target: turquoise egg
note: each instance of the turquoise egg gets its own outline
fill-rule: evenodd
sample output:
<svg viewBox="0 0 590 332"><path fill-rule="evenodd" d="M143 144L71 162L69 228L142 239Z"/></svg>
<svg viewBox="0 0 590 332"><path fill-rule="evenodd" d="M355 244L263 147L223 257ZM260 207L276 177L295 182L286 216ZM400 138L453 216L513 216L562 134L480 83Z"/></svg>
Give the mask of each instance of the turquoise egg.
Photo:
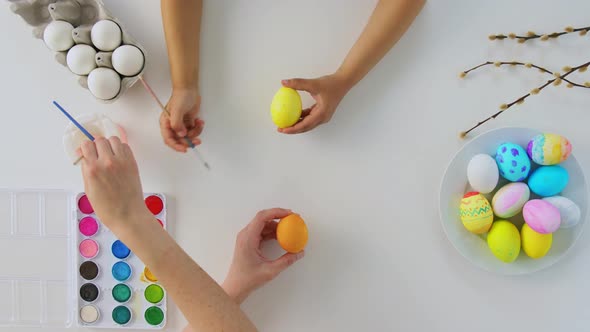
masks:
<svg viewBox="0 0 590 332"><path fill-rule="evenodd" d="M531 175L528 182L529 187L533 193L543 197L547 197L556 195L563 191L567 185L569 180L569 175L566 169L558 165L552 166L543 166L534 171Z"/></svg>
<svg viewBox="0 0 590 332"><path fill-rule="evenodd" d="M526 151L519 145L511 143L504 143L499 146L496 153L496 162L500 171L500 175L511 182L520 182L526 179L530 171L531 163Z"/></svg>

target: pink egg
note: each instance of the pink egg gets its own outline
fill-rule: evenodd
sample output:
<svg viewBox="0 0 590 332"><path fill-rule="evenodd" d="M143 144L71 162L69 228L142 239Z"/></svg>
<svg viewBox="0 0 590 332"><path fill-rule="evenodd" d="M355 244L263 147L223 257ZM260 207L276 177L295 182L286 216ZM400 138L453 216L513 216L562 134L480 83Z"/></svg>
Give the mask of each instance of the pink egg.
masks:
<svg viewBox="0 0 590 332"><path fill-rule="evenodd" d="M561 223L560 211L552 204L543 200L535 199L525 203L523 210L523 217L528 226L538 233L545 234L552 233L558 229Z"/></svg>
<svg viewBox="0 0 590 332"><path fill-rule="evenodd" d="M494 212L497 216L504 219L513 217L522 211L522 208L529 199L531 193L526 183L516 182L514 183L510 183L502 187L493 197L492 204Z"/></svg>

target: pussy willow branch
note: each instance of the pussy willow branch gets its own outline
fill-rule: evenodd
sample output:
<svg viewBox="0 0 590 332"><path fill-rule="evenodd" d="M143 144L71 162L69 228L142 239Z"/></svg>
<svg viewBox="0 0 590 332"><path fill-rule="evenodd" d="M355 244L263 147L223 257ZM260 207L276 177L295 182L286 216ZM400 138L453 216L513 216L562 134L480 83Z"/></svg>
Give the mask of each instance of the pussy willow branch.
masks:
<svg viewBox="0 0 590 332"><path fill-rule="evenodd" d="M501 34L491 35L487 37L491 40L516 39L519 43L523 43L529 40L535 39L539 39L543 41L546 41L550 39L554 39L564 35L578 32L580 36L584 36L590 31L590 27L575 28L568 26L561 32L555 32L548 34L542 34L540 35L532 31L528 31L525 36L517 35L513 33L509 33L508 35Z"/></svg>
<svg viewBox="0 0 590 332"><path fill-rule="evenodd" d="M469 133L477 128L483 124L489 121L494 119L511 107L516 104L522 104L525 100L525 99L534 94L538 94L542 90L551 84L558 85L563 81L565 81L567 76L576 71L583 69L580 71L585 71L588 67L590 65L590 61L576 67L570 68L562 75L558 73L553 73L555 78L549 80L544 84L532 90L528 93L513 101L507 104L502 104L499 111L487 118L479 122L475 125L466 131L462 132L460 135L461 138L465 138ZM484 63L471 69L467 72L474 70L488 64ZM590 83L585 85L585 87L590 87Z"/></svg>
<svg viewBox="0 0 590 332"><path fill-rule="evenodd" d="M537 68L540 72L549 74L553 76L558 75L558 72L553 72L543 67L530 63L526 63L515 61L498 61L494 62L490 61L487 61L483 63L469 69L460 73L460 78L463 78L469 73L480 68L490 65L494 65L495 67L499 67L503 65L518 66L522 66L528 68ZM568 87L590 88L590 86L585 85L574 82L566 78L562 78L562 80L568 83ZM572 68L568 67L564 67L563 70L566 72ZM587 70L587 68L580 68L579 72L583 72Z"/></svg>

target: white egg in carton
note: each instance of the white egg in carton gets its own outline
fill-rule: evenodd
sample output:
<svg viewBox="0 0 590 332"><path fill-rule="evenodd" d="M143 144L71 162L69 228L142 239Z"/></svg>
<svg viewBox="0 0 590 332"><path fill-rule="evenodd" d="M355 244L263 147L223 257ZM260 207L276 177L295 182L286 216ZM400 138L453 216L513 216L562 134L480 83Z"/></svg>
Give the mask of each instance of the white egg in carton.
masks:
<svg viewBox="0 0 590 332"><path fill-rule="evenodd" d="M55 51L55 58L57 62L69 68L71 72L78 76L78 81L81 86L87 89L98 99L107 103L115 101L129 88L135 83L143 72L145 65L145 49L127 33L120 21L109 12L101 0L9 0L11 10L23 18L27 24L33 27L33 34L35 38L42 39L50 50Z"/></svg>

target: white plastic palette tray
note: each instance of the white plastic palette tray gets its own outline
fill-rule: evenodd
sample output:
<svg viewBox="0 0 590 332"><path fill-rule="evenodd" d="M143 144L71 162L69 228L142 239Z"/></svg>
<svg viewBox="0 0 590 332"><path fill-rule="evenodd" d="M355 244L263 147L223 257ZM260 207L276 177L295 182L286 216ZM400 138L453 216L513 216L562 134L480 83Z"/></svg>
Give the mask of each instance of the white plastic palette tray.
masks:
<svg viewBox="0 0 590 332"><path fill-rule="evenodd" d="M0 250L8 254L0 256L0 289L0 308L0 326L21 327L69 327L73 325L97 328L162 329L166 323L166 293L160 302L154 304L147 301L143 291L150 285L155 284L154 277L144 274L145 265L131 252L126 259L118 259L112 254L111 247L116 238L96 217L93 213L85 214L78 210L78 200L83 194L74 195L66 191L38 190L0 190ZM81 257L78 244L85 239L92 239L100 245L99 253L92 259L99 267L100 271L97 277L89 281L80 276L79 267L87 258ZM119 282L112 276L112 265L119 261L125 261L132 269L129 280ZM97 233L89 237L81 234L78 226L79 220L88 216L95 218L99 224ZM131 299L124 303L119 303L113 298L112 289L118 283L125 283L132 291ZM85 283L95 283L100 293L96 300L90 303L81 299L80 288ZM89 304L97 308L100 317L92 324L84 323L80 316L80 309ZM124 306L129 309L132 317L127 324L117 324L113 319L113 309L118 306ZM156 307L164 314L161 324L151 325L145 319L146 309ZM166 197L160 194L145 194L145 198L153 195L162 200L164 209L156 216L166 228Z"/></svg>

